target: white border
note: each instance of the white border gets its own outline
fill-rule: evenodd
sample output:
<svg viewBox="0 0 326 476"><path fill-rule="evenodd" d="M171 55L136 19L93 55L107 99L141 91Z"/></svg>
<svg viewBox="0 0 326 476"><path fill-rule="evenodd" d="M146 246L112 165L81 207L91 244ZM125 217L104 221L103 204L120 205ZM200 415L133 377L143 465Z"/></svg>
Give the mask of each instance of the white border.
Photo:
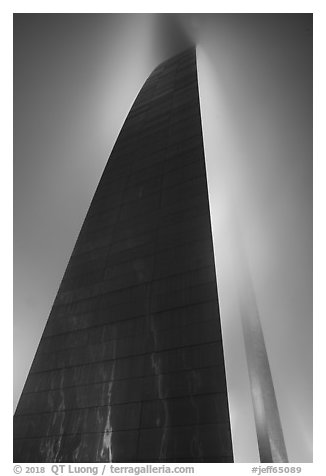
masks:
<svg viewBox="0 0 326 476"><path fill-rule="evenodd" d="M323 272L325 265L325 245L326 241L325 212L326 205L325 188L325 164L326 158L324 143L325 127L323 119L325 104L325 53L326 37L325 8L321 1L301 1L247 2L240 1L226 2L213 2L209 1L191 2L164 1L159 4L150 2L133 2L81 1L46 1L8 1L2 3L0 17L2 70L1 75L1 129L3 141L1 202L2 206L1 225L1 247L4 264L2 271L1 291L4 302L2 309L2 329L1 362L2 390L1 394L2 412L1 451L5 474L12 474L12 294L12 131L12 13L17 12L31 13L36 12L78 12L82 13L151 12L159 12L236 13L249 13L256 12L263 13L314 12L314 182L314 304L315 316L314 349L314 377L315 382L314 415L315 430L314 447L314 464L300 464L303 468L302 474L321 474L325 471L322 467L324 448L324 384L325 376L323 346L325 346L325 288ZM225 465L218 465L218 470L227 474L250 474L252 465L247 464ZM216 465L197 465L196 474L206 473L216 474Z"/></svg>

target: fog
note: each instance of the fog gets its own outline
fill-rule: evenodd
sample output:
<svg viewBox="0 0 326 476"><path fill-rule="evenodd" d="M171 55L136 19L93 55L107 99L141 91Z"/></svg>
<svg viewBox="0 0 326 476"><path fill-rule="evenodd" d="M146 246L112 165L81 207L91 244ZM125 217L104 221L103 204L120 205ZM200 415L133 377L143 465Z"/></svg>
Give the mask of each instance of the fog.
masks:
<svg viewBox="0 0 326 476"><path fill-rule="evenodd" d="M199 83L215 255L222 323L235 462L259 461L246 361L240 319L237 283L241 270L235 259L235 232L245 250L269 357L289 459L293 462L310 462L312 458L312 53L312 16L299 14L204 14L198 15L126 14L16 15L14 25L14 377L15 406L19 397L64 271L95 189L122 124L144 81L157 64L188 46L189 41L197 41Z"/></svg>

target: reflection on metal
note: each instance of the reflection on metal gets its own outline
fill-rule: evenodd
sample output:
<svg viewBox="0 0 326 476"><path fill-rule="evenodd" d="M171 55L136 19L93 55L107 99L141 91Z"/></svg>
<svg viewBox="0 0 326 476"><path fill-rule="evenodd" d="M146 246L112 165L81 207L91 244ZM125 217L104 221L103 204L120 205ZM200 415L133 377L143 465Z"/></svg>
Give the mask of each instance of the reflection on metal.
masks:
<svg viewBox="0 0 326 476"><path fill-rule="evenodd" d="M260 459L261 463L269 463L273 462L278 463L288 462L288 460L279 413L277 403L268 357L267 353L253 286L245 252L240 241L240 233L238 229L235 234L237 241L234 248L237 256L237 264L239 292L239 300L241 316L246 352L253 404Z"/></svg>
<svg viewBox="0 0 326 476"><path fill-rule="evenodd" d="M159 65L148 78L133 105L117 140L96 192L61 284L16 412L14 422L14 462L233 462L233 457L222 342L202 136L195 49L191 48Z"/></svg>
<svg viewBox="0 0 326 476"><path fill-rule="evenodd" d="M113 342L113 363L110 374L110 379L108 383L107 402L107 415L103 437L103 441L102 448L100 456L100 460L111 462L113 461L113 451L112 436L113 432L112 421L112 397L116 366L116 339ZM117 337L115 335L115 328L113 328L113 337Z"/></svg>

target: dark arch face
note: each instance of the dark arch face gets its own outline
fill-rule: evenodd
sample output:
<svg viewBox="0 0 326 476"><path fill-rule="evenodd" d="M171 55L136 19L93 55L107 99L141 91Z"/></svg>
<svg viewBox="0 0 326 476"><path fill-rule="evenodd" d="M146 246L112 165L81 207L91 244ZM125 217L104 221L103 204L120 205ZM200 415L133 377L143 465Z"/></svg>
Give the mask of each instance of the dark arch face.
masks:
<svg viewBox="0 0 326 476"><path fill-rule="evenodd" d="M165 62L153 71L138 96L124 124L98 186L61 284L15 414L14 425L14 461L22 462L229 462L233 460L213 250L198 92L195 49L191 48Z"/></svg>

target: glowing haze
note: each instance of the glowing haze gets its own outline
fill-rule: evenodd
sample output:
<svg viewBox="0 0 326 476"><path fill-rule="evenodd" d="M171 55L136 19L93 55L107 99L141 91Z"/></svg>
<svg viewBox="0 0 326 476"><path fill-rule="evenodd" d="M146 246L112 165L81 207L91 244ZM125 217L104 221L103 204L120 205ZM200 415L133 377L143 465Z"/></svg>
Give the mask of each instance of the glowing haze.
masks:
<svg viewBox="0 0 326 476"><path fill-rule="evenodd" d="M190 39L197 41L198 68L206 160L224 343L235 462L259 461L236 287L238 269L232 249L235 219L248 261L265 338L289 458L291 462L312 462L312 83L312 16L300 14L214 14L190 15L142 14L14 14L14 334L15 338L14 371L15 407L19 397L54 299L82 223L107 159L128 112L144 81L157 64L188 46Z"/></svg>

